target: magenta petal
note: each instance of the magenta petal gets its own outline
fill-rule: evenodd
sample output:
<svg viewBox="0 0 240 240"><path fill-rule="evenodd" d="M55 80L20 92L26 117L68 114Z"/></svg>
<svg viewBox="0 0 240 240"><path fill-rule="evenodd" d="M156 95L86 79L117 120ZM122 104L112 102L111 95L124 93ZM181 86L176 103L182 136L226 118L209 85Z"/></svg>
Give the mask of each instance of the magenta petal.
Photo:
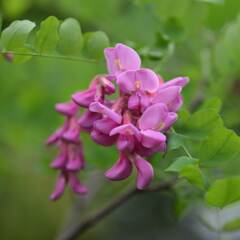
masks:
<svg viewBox="0 0 240 240"><path fill-rule="evenodd" d="M132 110L136 110L139 109L140 103L140 99L138 95L139 94L133 94L129 97L128 104L128 108Z"/></svg>
<svg viewBox="0 0 240 240"><path fill-rule="evenodd" d="M47 139L46 143L47 145L51 145L57 143L60 138L62 137L63 133L67 130L69 126L69 122L70 122L68 118L67 117L62 127L58 129Z"/></svg>
<svg viewBox="0 0 240 240"><path fill-rule="evenodd" d="M139 126L141 130L145 130L150 129L155 130L160 128L166 118L168 114L168 110L165 104L159 103L151 106L146 109L139 120Z"/></svg>
<svg viewBox="0 0 240 240"><path fill-rule="evenodd" d="M169 110L170 111L174 112L178 110L182 104L182 99L180 94L182 89L178 86L170 86L170 87L162 89L160 89L155 97L154 96L153 103L162 103L166 104Z"/></svg>
<svg viewBox="0 0 240 240"><path fill-rule="evenodd" d="M155 131L151 130L144 130L146 131L141 131L142 137L142 142L141 140L142 145L148 148L151 148L158 147L161 143L166 141L166 136L160 132Z"/></svg>
<svg viewBox="0 0 240 240"><path fill-rule="evenodd" d="M109 146L113 145L116 141L116 136L111 136L107 135L95 130L94 130L91 132L91 136L92 138L95 142L104 146Z"/></svg>
<svg viewBox="0 0 240 240"><path fill-rule="evenodd" d="M104 51L105 57L107 62L107 66L109 74L114 75L115 75L122 71L131 70L135 70L140 68L141 62L140 58L136 52L131 48L123 44L118 43L120 44L116 44L115 48L106 48Z"/></svg>
<svg viewBox="0 0 240 240"><path fill-rule="evenodd" d="M153 178L154 174L153 168L151 164L147 161L138 155L137 155L134 160L134 163L137 169L137 188L141 190L145 188L149 185Z"/></svg>
<svg viewBox="0 0 240 240"><path fill-rule="evenodd" d="M95 122L96 121L102 117L101 114L89 111L88 109L87 112L86 110L80 118L79 117L78 124L80 125L81 129L85 130L86 131L91 131Z"/></svg>
<svg viewBox="0 0 240 240"><path fill-rule="evenodd" d="M109 135L109 134L113 128L117 127L119 125L116 122L107 117L108 118L105 118L98 120L94 122L94 129L98 131L107 135Z"/></svg>
<svg viewBox="0 0 240 240"><path fill-rule="evenodd" d="M105 77L100 77L100 81L103 88L104 88L104 92L108 95L110 95L114 93L115 93L115 87L113 83L108 79Z"/></svg>
<svg viewBox="0 0 240 240"><path fill-rule="evenodd" d="M107 116L111 119L117 123L119 123L120 124L122 120L122 116L110 109L102 104L98 102L94 102L90 105L89 110L93 112L97 112Z"/></svg>
<svg viewBox="0 0 240 240"><path fill-rule="evenodd" d="M189 82L189 78L187 77L178 77L176 78L175 78L166 82L160 86L162 87L160 88L166 88L172 86L176 86L183 87Z"/></svg>
<svg viewBox="0 0 240 240"><path fill-rule="evenodd" d="M164 132L165 132L171 128L171 127L176 121L178 117L176 113L172 112L169 112L165 120L164 121L164 126L163 124L161 129L157 129Z"/></svg>
<svg viewBox="0 0 240 240"><path fill-rule="evenodd" d="M56 183L54 192L51 194L50 199L55 201L56 200L58 199L63 195L66 184L66 178L64 174L62 172L58 177Z"/></svg>
<svg viewBox="0 0 240 240"><path fill-rule="evenodd" d="M139 130L132 124L123 124L125 125L121 125L115 128L110 132L110 136L112 136L118 134L135 135L137 139L140 139L141 136Z"/></svg>
<svg viewBox="0 0 240 240"><path fill-rule="evenodd" d="M76 114L78 110L79 107L74 103L73 102L70 102L66 103L59 103L55 105L55 107L56 111L57 111L62 114L66 116L70 117Z"/></svg>
<svg viewBox="0 0 240 240"><path fill-rule="evenodd" d="M84 91L78 92L72 95L72 100L77 104L81 106L86 108L90 106L89 105L93 102L94 102L94 100L96 92L96 88L95 87Z"/></svg>
<svg viewBox="0 0 240 240"><path fill-rule="evenodd" d="M60 153L51 164L51 167L54 168L64 168L65 165L67 161L68 157L68 152L67 145L65 143L61 143L60 148Z"/></svg>
<svg viewBox="0 0 240 240"><path fill-rule="evenodd" d="M159 81L158 77L152 70L148 69L141 69L137 71L136 72L136 81L140 81L140 88L142 91L146 91L150 93L153 93L157 91L159 87Z"/></svg>
<svg viewBox="0 0 240 240"><path fill-rule="evenodd" d="M132 152L134 150L135 144L136 139L135 139L133 135L131 135L125 134L127 135L120 134L117 140L117 146L118 150L124 152L122 151Z"/></svg>
<svg viewBox="0 0 240 240"><path fill-rule="evenodd" d="M67 170L72 171L80 170L80 169L84 168L85 162L84 156L83 152L82 147L81 145L73 145L69 150L69 154L68 161L66 167Z"/></svg>
<svg viewBox="0 0 240 240"><path fill-rule="evenodd" d="M141 70L131 71L126 71L118 75L117 79L117 83L118 83L121 90L125 93L130 93L136 91L142 91L146 92L153 93L157 91L159 87L159 82L158 77L152 70L148 69L139 69Z"/></svg>
<svg viewBox="0 0 240 240"><path fill-rule="evenodd" d="M122 154L121 155L116 164L112 166L112 168L108 170L105 174L106 177L111 180L121 180L126 178L130 176L132 171L132 164L129 159Z"/></svg>
<svg viewBox="0 0 240 240"><path fill-rule="evenodd" d="M78 144L80 140L79 138L80 132L80 127L75 118L74 118L72 119L71 119L69 128L62 136L62 138L66 141L73 143Z"/></svg>
<svg viewBox="0 0 240 240"><path fill-rule="evenodd" d="M82 195L86 194L88 191L87 187L80 182L77 177L74 173L70 173L72 174L69 174L69 185L73 191L74 193Z"/></svg>

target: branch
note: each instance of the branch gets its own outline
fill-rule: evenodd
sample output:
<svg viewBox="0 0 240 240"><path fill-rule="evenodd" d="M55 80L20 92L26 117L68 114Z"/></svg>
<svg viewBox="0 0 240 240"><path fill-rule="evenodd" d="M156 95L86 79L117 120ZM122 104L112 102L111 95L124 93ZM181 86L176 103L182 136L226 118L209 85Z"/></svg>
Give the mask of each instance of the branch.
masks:
<svg viewBox="0 0 240 240"><path fill-rule="evenodd" d="M94 214L89 216L85 220L78 224L68 229L59 236L58 240L72 240L76 238L78 236L82 234L90 228L94 227L98 222L118 208L134 196L140 194L151 192L160 192L168 190L172 188L175 184L177 179L173 177L171 180L157 184L156 186L150 187L144 190L139 190L135 188L136 187L130 189L125 193L112 201L106 206Z"/></svg>
<svg viewBox="0 0 240 240"><path fill-rule="evenodd" d="M68 60L73 61L84 62L96 64L97 62L97 61L93 59L83 58L73 56L57 55L51 54L47 54L31 52L19 52L8 50L10 51L2 51L4 50L0 51L0 54L9 54L9 53L14 55L23 56L39 57L46 58L55 59Z"/></svg>

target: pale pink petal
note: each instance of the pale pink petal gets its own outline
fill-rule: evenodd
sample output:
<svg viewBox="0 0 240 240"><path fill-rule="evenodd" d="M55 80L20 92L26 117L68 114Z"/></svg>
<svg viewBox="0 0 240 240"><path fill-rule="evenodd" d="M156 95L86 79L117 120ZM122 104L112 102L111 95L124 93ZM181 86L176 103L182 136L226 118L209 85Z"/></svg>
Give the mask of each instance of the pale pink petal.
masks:
<svg viewBox="0 0 240 240"><path fill-rule="evenodd" d="M166 88L171 86L175 86L184 87L187 83L188 85L189 79L188 77L178 77L176 78L175 78L166 82L160 86L162 87L160 88Z"/></svg>
<svg viewBox="0 0 240 240"><path fill-rule="evenodd" d="M107 66L109 74L114 75L115 75L123 71L130 70L135 70L140 68L141 62L140 58L136 52L136 51L129 47L123 44L118 43L120 44L116 44L115 48L106 48L104 51L105 57L107 62Z"/></svg>
<svg viewBox="0 0 240 240"><path fill-rule="evenodd" d="M141 131L142 137L142 142L141 140L142 145L148 148L153 148L158 147L161 143L166 141L166 136L160 132L155 131L151 130L144 130L146 131Z"/></svg>
<svg viewBox="0 0 240 240"><path fill-rule="evenodd" d="M171 127L176 121L178 117L176 113L172 112L169 112L164 122L164 124L163 124L161 129L157 129L164 132L168 130L170 129L168 128L172 128Z"/></svg>
<svg viewBox="0 0 240 240"><path fill-rule="evenodd" d="M166 118L168 113L168 110L165 104L159 103L157 103L147 108L144 112L139 120L139 126L141 130L145 130L150 129L155 130L159 128Z"/></svg>
<svg viewBox="0 0 240 240"><path fill-rule="evenodd" d="M180 107L182 104L181 92L182 88L178 86L170 86L170 87L162 89L159 90L157 94L154 98L153 100L153 104L156 103L165 103L170 111L177 111Z"/></svg>
<svg viewBox="0 0 240 240"><path fill-rule="evenodd" d="M140 84L139 89L140 87L141 91L146 91L150 93L153 93L157 91L159 87L159 81L158 77L152 70L148 69L141 69L137 71L136 70L135 83L138 88L138 84Z"/></svg>
<svg viewBox="0 0 240 240"><path fill-rule="evenodd" d="M137 90L136 81L136 71L125 71L117 76L117 83L119 86L121 91L125 93L129 93L133 92Z"/></svg>
<svg viewBox="0 0 240 240"><path fill-rule="evenodd" d="M108 170L105 174L106 177L111 180L121 180L126 178L130 176L132 171L132 164L129 159L122 154L121 155L116 164L112 166L112 168Z"/></svg>
<svg viewBox="0 0 240 240"><path fill-rule="evenodd" d="M153 178L154 174L153 168L151 164L147 161L138 155L136 155L134 161L134 163L137 169L137 188L141 190L145 188L149 185Z"/></svg>
<svg viewBox="0 0 240 240"><path fill-rule="evenodd" d="M96 88L92 88L84 91L78 92L76 92L76 93L72 95L72 100L78 105L86 108L90 106L89 105L93 102L94 102L94 100L96 93Z"/></svg>

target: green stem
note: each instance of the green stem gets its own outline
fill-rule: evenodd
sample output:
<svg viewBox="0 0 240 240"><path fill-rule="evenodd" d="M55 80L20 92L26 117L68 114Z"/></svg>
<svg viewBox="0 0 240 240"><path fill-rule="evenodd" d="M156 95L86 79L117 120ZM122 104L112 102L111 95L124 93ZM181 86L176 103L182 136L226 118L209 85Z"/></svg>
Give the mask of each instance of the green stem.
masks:
<svg viewBox="0 0 240 240"><path fill-rule="evenodd" d="M96 64L98 63L97 60L91 59L83 58L72 56L56 55L52 54L36 53L32 52L28 53L12 51L0 51L0 54L3 54L12 53L13 55L24 56L38 57L54 59L68 60L73 61L84 62Z"/></svg>

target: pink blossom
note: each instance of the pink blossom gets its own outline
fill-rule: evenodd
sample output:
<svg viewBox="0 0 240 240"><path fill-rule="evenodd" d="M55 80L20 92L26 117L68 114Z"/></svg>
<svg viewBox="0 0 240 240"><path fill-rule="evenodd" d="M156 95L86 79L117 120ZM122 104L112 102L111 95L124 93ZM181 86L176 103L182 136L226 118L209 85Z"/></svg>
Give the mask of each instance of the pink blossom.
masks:
<svg viewBox="0 0 240 240"><path fill-rule="evenodd" d="M119 43L113 48L106 48L104 51L105 56L107 64L108 71L111 77L112 76L113 77L124 71L129 70L136 70L140 68L141 62L140 58L136 52L137 51L135 51L129 47L123 44Z"/></svg>
<svg viewBox="0 0 240 240"><path fill-rule="evenodd" d="M82 131L86 131L94 142L106 147L115 145L119 152L119 157L116 163L104 174L108 179L116 181L125 179L131 175L134 168L137 173L136 187L141 190L149 186L154 176L153 168L150 162L146 159L157 152L165 152L167 145L167 132L177 120L177 112L184 102L181 94L183 87L190 81L185 77L178 77L166 82L164 82L162 77L150 69L140 68L141 61L137 53L132 49L122 44L118 44L113 48L108 48L104 50L109 75L103 74L95 76L90 83L87 90L79 91L72 95L72 102L56 104L55 108L65 119L63 125L48 138L47 143L49 146L54 144L59 148L59 153L50 166L60 172L57 178L55 189L50 198L56 200L62 196L66 187L70 187L74 193L81 195L87 193L87 188L79 180L78 175L84 168L86 163L83 152L83 146L80 137ZM84 111L80 117L79 107L84 108ZM104 159L99 159L99 161L104 161Z"/></svg>

